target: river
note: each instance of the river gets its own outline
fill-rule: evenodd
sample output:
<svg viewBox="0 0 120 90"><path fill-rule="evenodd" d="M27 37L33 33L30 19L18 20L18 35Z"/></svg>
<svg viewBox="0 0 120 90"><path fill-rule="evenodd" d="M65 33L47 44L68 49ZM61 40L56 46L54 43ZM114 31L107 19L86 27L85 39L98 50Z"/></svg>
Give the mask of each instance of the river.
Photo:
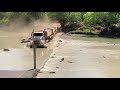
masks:
<svg viewBox="0 0 120 90"><path fill-rule="evenodd" d="M11 32L6 31L2 30L0 32L0 70L27 70L32 69L34 64L33 55L33 49L26 47L26 43L20 43L23 38L27 38L30 34L30 31L29 33ZM120 39L104 38L87 36L85 35L63 35L62 38L65 39L69 40L70 39L75 39L83 41L87 41L88 44L91 43L91 45L83 45L80 43L83 49L85 48L89 50L90 50L92 56L89 57L93 58L97 58L94 60L95 59L92 59L92 63L93 61L94 63L93 67L95 64L101 67L107 67L107 71L105 68L105 73L109 76L117 77L118 75L118 78L120 74L118 73L119 69L119 63L120 63L119 59L120 43ZM49 47L47 48L38 48L37 51L37 68L39 69L43 67L45 63L48 59L53 49L52 47L52 43L48 43ZM101 55L99 52L98 54L100 54L99 57L97 55L97 53L93 55L92 52L93 51L98 52L97 49L101 50ZM3 51L3 48L7 48L11 51ZM77 43L71 43L71 45L73 44L77 44L78 41L74 41ZM98 60L96 59L99 58L100 59L101 57L103 58L102 60ZM103 57L105 54L106 59L104 58ZM87 58L88 55L86 55L86 58ZM84 60L88 60L89 59L84 59ZM78 44L76 47L79 46ZM85 52L84 50L83 53ZM91 42L95 42L93 43ZM96 42L96 45L95 43Z"/></svg>
<svg viewBox="0 0 120 90"><path fill-rule="evenodd" d="M54 50L51 56L55 57L54 58L50 58L46 63L46 64L42 70L40 71L43 72L38 74L38 78L105 78L103 77L113 78L120 77L120 39L106 38L99 37L95 36L81 35L76 35L72 34L74 35L62 35L61 39L62 39L63 42L61 43L59 47ZM48 73L50 72L55 72L54 74ZM63 60L61 59L64 58Z"/></svg>
<svg viewBox="0 0 120 90"><path fill-rule="evenodd" d="M1 30L0 33L0 70L26 70L33 69L34 65L33 54L33 49L28 47L26 47L26 43L21 43L21 41L23 38L27 38L26 36L28 35L29 37L30 33L26 33L27 34L25 35L24 35L25 33L18 32L12 32ZM39 48L36 50L37 56L36 54L37 58L37 68L40 69L44 64L49 57L49 56L52 51L51 46L50 48L50 43L48 48ZM10 50L11 51L3 51L4 48L6 48Z"/></svg>

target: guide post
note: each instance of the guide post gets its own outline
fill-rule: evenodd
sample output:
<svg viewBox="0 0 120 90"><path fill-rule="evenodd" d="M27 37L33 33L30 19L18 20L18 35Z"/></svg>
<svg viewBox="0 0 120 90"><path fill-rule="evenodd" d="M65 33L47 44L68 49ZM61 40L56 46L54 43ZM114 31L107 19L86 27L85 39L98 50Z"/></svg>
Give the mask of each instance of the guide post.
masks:
<svg viewBox="0 0 120 90"><path fill-rule="evenodd" d="M33 49L34 61L34 69L36 69L36 46L34 40L34 28L33 30Z"/></svg>

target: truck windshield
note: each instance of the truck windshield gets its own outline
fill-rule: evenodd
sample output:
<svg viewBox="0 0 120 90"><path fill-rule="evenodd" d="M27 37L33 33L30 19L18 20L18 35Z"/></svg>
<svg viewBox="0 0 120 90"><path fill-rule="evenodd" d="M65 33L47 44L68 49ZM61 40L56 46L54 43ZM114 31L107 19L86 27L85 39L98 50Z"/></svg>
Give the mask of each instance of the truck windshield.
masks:
<svg viewBox="0 0 120 90"><path fill-rule="evenodd" d="M43 36L43 33L34 33L34 36Z"/></svg>

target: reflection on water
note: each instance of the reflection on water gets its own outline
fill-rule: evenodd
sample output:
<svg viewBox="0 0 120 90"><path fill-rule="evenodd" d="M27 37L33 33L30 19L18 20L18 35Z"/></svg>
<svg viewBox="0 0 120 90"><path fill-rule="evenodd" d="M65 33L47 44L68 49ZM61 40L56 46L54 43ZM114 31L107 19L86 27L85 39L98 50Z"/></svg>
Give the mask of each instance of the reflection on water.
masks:
<svg viewBox="0 0 120 90"><path fill-rule="evenodd" d="M103 42L108 43L119 44L120 43L120 39L116 38L106 38L95 36L90 36L78 34L74 35L75 34L70 34L72 35L67 35L67 38L72 39L82 40L86 41L90 41ZM66 38L66 35L61 36L64 38ZM71 36L72 36L72 37L71 38Z"/></svg>

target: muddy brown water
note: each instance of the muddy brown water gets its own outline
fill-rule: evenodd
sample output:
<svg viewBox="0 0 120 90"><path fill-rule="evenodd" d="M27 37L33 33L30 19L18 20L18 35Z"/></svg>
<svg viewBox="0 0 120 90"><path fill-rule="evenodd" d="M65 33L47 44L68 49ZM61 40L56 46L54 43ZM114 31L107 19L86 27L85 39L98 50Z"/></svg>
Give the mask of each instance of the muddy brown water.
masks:
<svg viewBox="0 0 120 90"><path fill-rule="evenodd" d="M0 32L0 70L26 70L33 69L34 65L33 67L34 64L33 59L33 49L28 47L26 47L26 43L20 43L23 38L28 38L25 36L29 35L31 33L26 33L28 35L24 35L22 34L26 34L25 33L15 32L10 32L2 30ZM37 56L36 54L37 60L37 67L38 69L41 68L49 57L50 53L52 52L52 48L49 46L51 46L50 43L48 48L39 48L36 50ZM6 48L10 50L11 51L3 51L4 48Z"/></svg>
<svg viewBox="0 0 120 90"><path fill-rule="evenodd" d="M65 38L70 39L81 40L86 41L90 41L93 42L91 41L97 42L111 44L120 44L120 38L107 38L95 36L90 35L78 34L71 34L67 35L63 35L62 38L66 39Z"/></svg>
<svg viewBox="0 0 120 90"><path fill-rule="evenodd" d="M89 43L93 42L94 43L92 47L89 48L96 49L100 49L103 50L101 49L115 50L120 50L120 38L106 38L94 36L89 36L81 34L78 34L74 35L76 34L72 34L70 35L63 35L62 38L65 39L69 39L67 40L71 39L76 40L87 41ZM87 48L89 47L87 47L85 45L84 49L85 47ZM100 44L97 44L98 43ZM103 45L100 45L101 44Z"/></svg>
<svg viewBox="0 0 120 90"><path fill-rule="evenodd" d="M101 72L101 74L102 76L99 76L95 75L98 77L103 77L103 76L108 77L112 77L117 78L115 77L120 77L120 39L118 38L107 38L95 37L91 37L84 35L63 35L62 38L67 39L71 41L73 38L73 42L72 40L71 45L77 46L76 47L76 49L78 45L79 46L78 48L82 49L81 54L79 51L80 55L76 57L78 58L82 58L85 63L82 63L82 62L82 59L81 62L79 62L83 64L79 64L79 69L78 70L82 68L85 69L83 66L87 66L85 67L90 68L87 64L89 64L95 68L96 68L100 69L95 73ZM85 57L81 55L83 54L85 53ZM91 72L87 72L87 75L91 74L89 73ZM81 43L79 45L79 39ZM83 45L82 43L83 41ZM75 51L74 49L73 51ZM76 54L77 56L77 53Z"/></svg>
<svg viewBox="0 0 120 90"><path fill-rule="evenodd" d="M16 32L0 31L0 70L25 70L32 69L33 67L33 50L25 46L27 45L19 42L24 38L28 38L27 37L30 33L27 32L25 33ZM93 62L95 63L91 64L92 66L97 65L103 68L101 69L106 71L104 71L106 75L114 77L119 77L120 75L118 71L120 71L120 63L119 59L120 59L119 55L120 47L120 39L113 39L105 38L93 37L89 37L78 35L66 36L68 35L64 35L61 37L68 40L71 39L80 40L84 41L88 41L88 44L92 42L100 42L99 44L95 43L92 43L91 47L88 46L90 45L81 45L84 47L81 49L90 49L91 55L90 57L96 58L95 60L91 61L91 63ZM48 48L38 48L37 51L37 68L41 68L48 59L52 51L52 43L51 45L50 43ZM98 51L98 49L101 50L102 54L101 52L100 55L96 55L100 53L97 53L93 55L92 52L93 51ZM3 48L7 48L11 51L3 51ZM75 43L71 43L71 45L73 44L77 44L77 40ZM84 59L86 66L86 62L85 59ZM88 57L89 59L89 55L85 57ZM100 44L100 43L104 43L105 44ZM71 56L73 54L72 52ZM105 57L105 58L103 57L104 55ZM84 62L82 63L83 65L84 63ZM63 52L66 53L68 52ZM68 49L68 46L67 47ZM100 57L97 57L98 56ZM99 59L101 60L98 60ZM82 68L82 65L81 66Z"/></svg>

